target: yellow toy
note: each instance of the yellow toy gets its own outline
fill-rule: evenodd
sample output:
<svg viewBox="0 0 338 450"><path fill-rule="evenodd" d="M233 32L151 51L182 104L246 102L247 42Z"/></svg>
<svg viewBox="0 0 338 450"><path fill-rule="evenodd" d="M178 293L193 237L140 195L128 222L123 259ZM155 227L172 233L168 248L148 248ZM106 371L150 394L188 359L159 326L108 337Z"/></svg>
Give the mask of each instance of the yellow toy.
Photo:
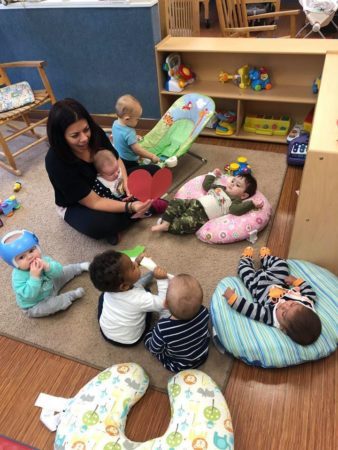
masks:
<svg viewBox="0 0 338 450"><path fill-rule="evenodd" d="M234 134L235 132L235 128L234 124L224 121L220 121L217 125L215 132L218 135L228 136Z"/></svg>
<svg viewBox="0 0 338 450"><path fill-rule="evenodd" d="M244 173L251 173L251 167L247 162L247 158L243 156L241 156L237 158L237 162L232 162L229 164L225 165L224 169L226 174L229 175L235 176L240 175Z"/></svg>
<svg viewBox="0 0 338 450"><path fill-rule="evenodd" d="M220 82L224 83L230 80L232 80L236 86L237 86L242 89L244 89L250 86L251 82L250 78L249 77L249 69L250 71L249 65L244 65L239 68L236 73L232 75L227 72L221 71L218 78Z"/></svg>
<svg viewBox="0 0 338 450"><path fill-rule="evenodd" d="M13 187L13 191L15 192L19 192L22 186L21 182L17 181L16 181Z"/></svg>
<svg viewBox="0 0 338 450"><path fill-rule="evenodd" d="M274 117L270 115L250 115L250 114L245 117L244 124L244 131L251 133L266 135L276 135L283 136L287 135L291 124L289 116L284 116Z"/></svg>
<svg viewBox="0 0 338 450"><path fill-rule="evenodd" d="M244 89L250 86L251 82L251 81L249 77L249 65L244 65L238 69L239 81L239 82L238 86L242 89Z"/></svg>

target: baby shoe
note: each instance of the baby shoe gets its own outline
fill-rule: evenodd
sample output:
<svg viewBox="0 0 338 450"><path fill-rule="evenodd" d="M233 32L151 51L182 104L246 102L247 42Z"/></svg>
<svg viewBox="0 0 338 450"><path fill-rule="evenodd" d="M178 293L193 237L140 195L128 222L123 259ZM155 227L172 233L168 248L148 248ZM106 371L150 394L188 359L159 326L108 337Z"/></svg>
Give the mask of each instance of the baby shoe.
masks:
<svg viewBox="0 0 338 450"><path fill-rule="evenodd" d="M254 253L253 247L249 246L247 247L243 250L242 257L252 258L253 256L253 251Z"/></svg>
<svg viewBox="0 0 338 450"><path fill-rule="evenodd" d="M271 250L267 247L262 247L259 252L259 256L261 259L267 256L271 255Z"/></svg>
<svg viewBox="0 0 338 450"><path fill-rule="evenodd" d="M154 214L163 214L165 211L169 203L168 201L161 198L158 198L152 201L151 209Z"/></svg>

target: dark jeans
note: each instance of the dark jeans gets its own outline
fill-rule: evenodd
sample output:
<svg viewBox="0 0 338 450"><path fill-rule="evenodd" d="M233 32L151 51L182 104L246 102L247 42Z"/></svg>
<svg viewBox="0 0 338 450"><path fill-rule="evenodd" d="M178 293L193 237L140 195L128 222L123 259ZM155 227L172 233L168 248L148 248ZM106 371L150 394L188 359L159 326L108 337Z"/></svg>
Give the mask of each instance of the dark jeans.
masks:
<svg viewBox="0 0 338 450"><path fill-rule="evenodd" d="M129 214L99 211L91 209L79 204L77 204L66 208L65 221L76 230L94 239L102 239L104 238L109 239L126 229L134 221L131 219Z"/></svg>
<svg viewBox="0 0 338 450"><path fill-rule="evenodd" d="M144 165L140 165L137 161L133 161L125 160L121 158L126 168L128 176L131 172L132 172L138 169L143 169L150 173L152 175L156 173L161 168L157 165L153 164Z"/></svg>
<svg viewBox="0 0 338 450"><path fill-rule="evenodd" d="M139 340L134 343L130 344L126 344L117 342L110 339L106 337L100 328L101 333L105 340L110 343L117 346L125 347L129 347L134 346L143 341L145 335L149 330L150 329L152 313L148 312L146 315L146 325L145 330ZM104 295L102 292L101 294L98 301L98 321L100 321L100 319L102 312L103 307Z"/></svg>

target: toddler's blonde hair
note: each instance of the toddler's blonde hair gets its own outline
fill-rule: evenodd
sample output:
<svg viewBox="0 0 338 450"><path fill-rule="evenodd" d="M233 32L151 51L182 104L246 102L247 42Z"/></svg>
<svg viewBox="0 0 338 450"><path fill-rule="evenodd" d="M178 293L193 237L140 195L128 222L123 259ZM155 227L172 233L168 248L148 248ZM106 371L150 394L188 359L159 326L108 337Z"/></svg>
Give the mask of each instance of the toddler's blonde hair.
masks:
<svg viewBox="0 0 338 450"><path fill-rule="evenodd" d="M189 320L196 316L199 311L203 301L203 291L200 284L193 276L186 274L179 274L170 280L166 297L168 308L175 318L183 320Z"/></svg>
<svg viewBox="0 0 338 450"><path fill-rule="evenodd" d="M134 111L135 109L135 105L137 104L141 106L140 102L134 97L131 95L127 94L118 98L118 99L115 106L115 110L118 117L121 118L127 115L131 115Z"/></svg>

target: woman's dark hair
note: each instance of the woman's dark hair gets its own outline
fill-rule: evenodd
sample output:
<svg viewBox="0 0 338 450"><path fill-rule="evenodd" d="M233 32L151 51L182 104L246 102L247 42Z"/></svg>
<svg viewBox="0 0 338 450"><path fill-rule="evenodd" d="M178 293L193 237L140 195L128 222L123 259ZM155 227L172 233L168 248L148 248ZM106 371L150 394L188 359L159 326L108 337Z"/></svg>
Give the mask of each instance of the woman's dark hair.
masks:
<svg viewBox="0 0 338 450"><path fill-rule="evenodd" d="M120 286L123 281L123 276L121 269L121 259L123 254L113 250L109 250L95 256L89 267L89 274L92 282L97 289L103 292L118 292Z"/></svg>
<svg viewBox="0 0 338 450"><path fill-rule="evenodd" d="M65 160L70 162L76 160L74 155L65 138L66 129L71 125L79 120L83 119L87 121L91 131L91 137L89 143L89 147L94 154L102 145L102 134L104 134L102 130L96 123L86 109L77 101L71 98L67 98L57 102L52 107L48 115L47 128L47 132L49 143L54 151Z"/></svg>

